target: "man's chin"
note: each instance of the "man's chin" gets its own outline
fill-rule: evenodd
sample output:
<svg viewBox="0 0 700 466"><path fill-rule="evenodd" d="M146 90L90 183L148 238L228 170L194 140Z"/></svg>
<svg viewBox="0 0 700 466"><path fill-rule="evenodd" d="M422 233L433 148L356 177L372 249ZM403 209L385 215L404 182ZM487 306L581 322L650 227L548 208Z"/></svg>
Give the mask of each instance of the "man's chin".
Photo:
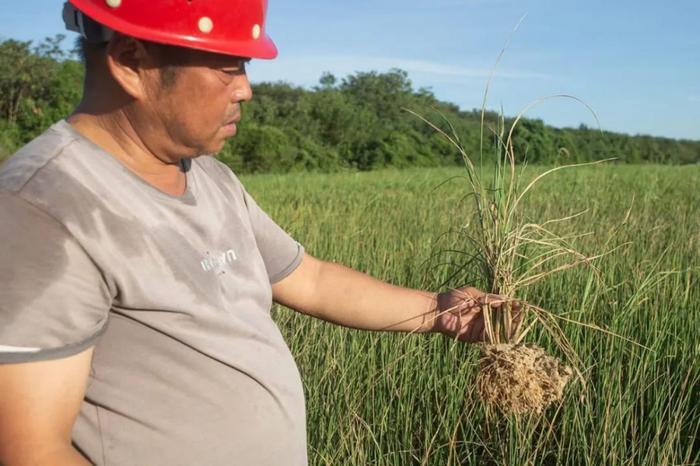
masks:
<svg viewBox="0 0 700 466"><path fill-rule="evenodd" d="M222 151L225 146L227 141L232 138L235 134L235 130L229 136L228 132L223 132L222 129L226 127L222 127L216 134L212 135L207 144L202 144L199 149L199 155L215 155Z"/></svg>
<svg viewBox="0 0 700 466"><path fill-rule="evenodd" d="M217 155L224 149L226 142L226 138L219 143L208 148L209 149L206 154L206 155L210 155L214 156Z"/></svg>
<svg viewBox="0 0 700 466"><path fill-rule="evenodd" d="M236 123L232 123L222 126L223 132L226 138L227 137L232 137L236 135L237 131L237 127Z"/></svg>

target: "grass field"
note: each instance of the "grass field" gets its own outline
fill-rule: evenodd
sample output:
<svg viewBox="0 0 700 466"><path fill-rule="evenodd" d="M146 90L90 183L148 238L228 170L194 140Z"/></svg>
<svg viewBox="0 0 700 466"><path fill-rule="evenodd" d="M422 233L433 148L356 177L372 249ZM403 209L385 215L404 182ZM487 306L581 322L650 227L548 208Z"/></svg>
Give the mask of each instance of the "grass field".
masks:
<svg viewBox="0 0 700 466"><path fill-rule="evenodd" d="M544 416L487 419L473 388L478 349L435 335L429 336L362 332L334 326L276 307L275 316L294 354L302 374L307 400L310 465L675 465L700 463L700 167L675 167L607 165L559 172L542 184L529 199L528 215L537 219L559 217L587 209L587 213L564 226L562 231L593 232L578 243L587 253L621 247L598 262L600 277L584 267L556 275L528 290L527 299L570 319L598 325L645 347L575 324L562 322L563 329L581 359L586 385L571 383L564 403L547 411ZM394 284L437 291L447 287L480 283L473 270L460 270L461 252L469 248L457 232L470 219L467 185L459 168L321 175L305 174L247 176L242 180L261 206L316 257L337 261ZM536 330L527 337L559 356L549 336ZM529 168L529 177L545 169Z"/></svg>

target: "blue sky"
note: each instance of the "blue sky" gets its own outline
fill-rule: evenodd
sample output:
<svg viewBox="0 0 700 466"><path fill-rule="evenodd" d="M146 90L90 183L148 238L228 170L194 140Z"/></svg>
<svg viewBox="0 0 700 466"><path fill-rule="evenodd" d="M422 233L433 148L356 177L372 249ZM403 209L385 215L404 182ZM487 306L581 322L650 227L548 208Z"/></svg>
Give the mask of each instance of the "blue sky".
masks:
<svg viewBox="0 0 700 466"><path fill-rule="evenodd" d="M429 87L438 98L456 103L464 109L480 108L488 73L509 37L513 36L493 81L487 106L513 116L536 99L555 94L572 94L596 110L602 129L700 140L700 1L612 0L384 0L306 1L270 0L267 30L281 50L277 61L254 61L249 69L252 81L283 81L313 87L324 70L341 77L357 71L385 71L393 67L405 69L416 87ZM0 23L0 38L36 39L62 32L60 16L61 0L25 0L6 4ZM556 126L597 125L583 105L564 99L553 99L534 107L526 114ZM526 16L514 34L514 28L522 17Z"/></svg>

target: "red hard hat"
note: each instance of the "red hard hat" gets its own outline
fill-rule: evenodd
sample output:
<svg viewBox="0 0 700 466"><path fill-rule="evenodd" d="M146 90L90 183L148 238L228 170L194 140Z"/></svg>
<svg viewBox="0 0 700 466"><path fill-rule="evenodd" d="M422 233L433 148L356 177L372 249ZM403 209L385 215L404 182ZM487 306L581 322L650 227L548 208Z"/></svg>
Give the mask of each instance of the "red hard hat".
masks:
<svg viewBox="0 0 700 466"><path fill-rule="evenodd" d="M267 0L68 0L76 9L103 26L126 35L149 41L237 56L268 59L277 57L277 48L266 33L264 25L267 6Z"/></svg>

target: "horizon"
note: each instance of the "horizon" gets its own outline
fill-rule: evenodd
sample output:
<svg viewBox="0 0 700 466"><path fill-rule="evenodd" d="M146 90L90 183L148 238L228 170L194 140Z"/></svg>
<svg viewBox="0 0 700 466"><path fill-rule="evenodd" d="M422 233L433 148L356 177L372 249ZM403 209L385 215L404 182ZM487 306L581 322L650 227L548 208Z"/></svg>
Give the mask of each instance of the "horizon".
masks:
<svg viewBox="0 0 700 466"><path fill-rule="evenodd" d="M438 100L450 102L467 112L480 109L488 76L504 45L510 40L492 82L486 109L514 117L532 101L555 94L572 95L590 105L599 117L601 130L632 135L643 135L700 141L700 33L693 23L700 14L700 3L682 0L670 7L653 3L624 0L611 5L598 0L578 6L573 3L548 0L436 0L430 5L412 0L361 0L348 4L329 5L317 0L310 0L303 11L293 5L270 0L267 31L279 48L280 56L274 61L253 60L249 73L252 82L284 82L310 90L325 71L341 79L356 72L386 72L393 68L406 70L415 90L428 88ZM0 39L39 40L63 33L71 47L76 34L64 31L60 15L62 1L28 0L11 6L1 22ZM549 100L527 112L526 116L558 128L577 128L582 124L597 130L598 125L584 105L571 101Z"/></svg>

